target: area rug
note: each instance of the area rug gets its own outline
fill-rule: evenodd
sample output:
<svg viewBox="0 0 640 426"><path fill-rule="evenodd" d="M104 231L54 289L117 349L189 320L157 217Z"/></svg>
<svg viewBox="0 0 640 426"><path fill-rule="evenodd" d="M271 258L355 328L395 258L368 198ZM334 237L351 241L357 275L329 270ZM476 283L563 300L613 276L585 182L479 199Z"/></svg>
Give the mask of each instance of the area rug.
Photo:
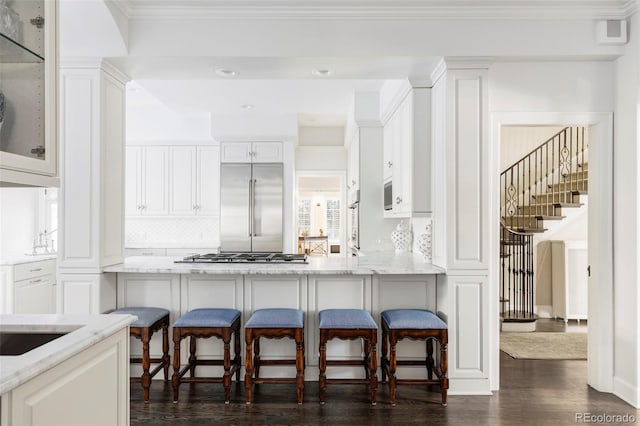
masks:
<svg viewBox="0 0 640 426"><path fill-rule="evenodd" d="M587 333L545 332L504 332L500 334L500 350L517 359L524 359L583 360L587 360Z"/></svg>

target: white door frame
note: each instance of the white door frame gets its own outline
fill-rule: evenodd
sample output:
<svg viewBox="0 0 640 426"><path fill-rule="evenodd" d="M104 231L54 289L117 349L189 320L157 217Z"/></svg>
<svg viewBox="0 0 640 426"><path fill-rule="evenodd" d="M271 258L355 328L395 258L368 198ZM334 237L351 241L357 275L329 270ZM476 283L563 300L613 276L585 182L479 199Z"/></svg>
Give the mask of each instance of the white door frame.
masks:
<svg viewBox="0 0 640 426"><path fill-rule="evenodd" d="M340 255L346 255L348 247L347 242L347 198L346 183L347 175L346 171L336 170L297 170L295 174L294 195L295 201L294 235L296 235L296 248L298 243L297 239L298 219L297 213L298 197L298 181L299 177L340 177L340 194L341 214L340 219L341 223L340 242Z"/></svg>
<svg viewBox="0 0 640 426"><path fill-rule="evenodd" d="M588 316L588 384L598 391L609 392L613 390L613 250L613 113L556 113L534 112L491 113L490 159L490 170L491 206L489 214L492 226L490 234L490 282L499 283L499 233L500 197L499 190L500 162L500 130L503 125L544 125L589 126L589 209L588 216L589 262L591 269L588 290L589 307ZM495 284L490 289L490 293L491 329L490 338L491 390L499 390L499 286Z"/></svg>

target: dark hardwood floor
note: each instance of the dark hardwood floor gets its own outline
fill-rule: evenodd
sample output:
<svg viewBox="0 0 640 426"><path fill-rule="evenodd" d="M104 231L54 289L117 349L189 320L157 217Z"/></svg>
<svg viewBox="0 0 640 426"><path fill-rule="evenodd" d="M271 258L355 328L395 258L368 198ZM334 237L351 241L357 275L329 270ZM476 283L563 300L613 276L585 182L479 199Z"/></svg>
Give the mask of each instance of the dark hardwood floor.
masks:
<svg viewBox="0 0 640 426"><path fill-rule="evenodd" d="M439 389L401 386L397 389L397 407L389 406L387 385L379 385L377 406L370 406L366 389L361 385L328 385L326 406L318 403L318 381L305 383L305 403L297 406L295 385L261 385L256 387L252 406L245 406L243 383L233 384L231 404L225 406L222 384L182 384L180 390L180 402L172 404L172 392L170 383L154 380L149 404L143 404L141 385L135 384L131 386L131 425L209 425L213 424L236 425L365 425L369 424L402 425L576 425L576 413L633 415L640 423L640 412L611 394L600 393L587 386L587 361L562 361L516 360L501 352L501 389L492 396L462 396L450 395L448 407L441 407ZM543 321L539 328L545 331L562 331L568 328L562 321L552 322ZM585 331L575 328L569 331Z"/></svg>

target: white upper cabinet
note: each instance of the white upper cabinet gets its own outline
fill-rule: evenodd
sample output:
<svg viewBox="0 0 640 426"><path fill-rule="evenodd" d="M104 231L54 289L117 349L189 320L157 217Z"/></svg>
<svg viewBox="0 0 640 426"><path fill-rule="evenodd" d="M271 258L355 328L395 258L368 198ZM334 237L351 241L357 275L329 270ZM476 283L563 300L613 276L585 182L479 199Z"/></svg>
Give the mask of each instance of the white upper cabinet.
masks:
<svg viewBox="0 0 640 426"><path fill-rule="evenodd" d="M198 208L196 213L200 215L219 215L220 205L220 148L217 146L198 146L196 160L197 164L196 173L196 199Z"/></svg>
<svg viewBox="0 0 640 426"><path fill-rule="evenodd" d="M198 207L196 199L196 148L191 146L173 146L169 148L170 157L169 164L170 176L169 213L175 215L189 215L196 214Z"/></svg>
<svg viewBox="0 0 640 426"><path fill-rule="evenodd" d="M281 142L221 142L221 162L226 163L278 163L283 162L283 147Z"/></svg>
<svg viewBox="0 0 640 426"><path fill-rule="evenodd" d="M127 155L126 170L125 213L129 216L143 215L154 216L185 216L204 215L213 216L219 214L219 175L220 151L218 146L128 146L126 150Z"/></svg>
<svg viewBox="0 0 640 426"><path fill-rule="evenodd" d="M384 212L385 217L408 217L429 215L431 209L430 202L431 195L430 184L431 161L430 154L430 89L424 88L413 88L397 106L385 124L383 135L384 140L383 157L383 178L385 182L392 181L393 200L392 209Z"/></svg>
<svg viewBox="0 0 640 426"><path fill-rule="evenodd" d="M178 216L199 215L217 215L219 210L219 148L215 146L171 146L170 151L170 157L169 214Z"/></svg>
<svg viewBox="0 0 640 426"><path fill-rule="evenodd" d="M58 154L56 113L57 107L57 44L56 31L57 15L56 9L58 1L20 1L8 2L2 16L3 24L0 34L0 181L3 185L58 186Z"/></svg>
<svg viewBox="0 0 640 426"><path fill-rule="evenodd" d="M128 146L126 150L126 157L125 211L127 215L166 215L169 210L168 194L169 180L169 148L165 146Z"/></svg>

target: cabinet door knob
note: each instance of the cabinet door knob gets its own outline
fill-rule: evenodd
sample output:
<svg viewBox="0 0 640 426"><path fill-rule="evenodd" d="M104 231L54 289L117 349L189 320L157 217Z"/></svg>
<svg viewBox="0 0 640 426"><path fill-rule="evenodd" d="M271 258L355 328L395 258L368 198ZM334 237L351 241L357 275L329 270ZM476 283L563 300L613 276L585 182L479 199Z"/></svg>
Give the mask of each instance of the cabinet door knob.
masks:
<svg viewBox="0 0 640 426"><path fill-rule="evenodd" d="M390 161L387 162L388 168L391 168L393 163Z"/></svg>
<svg viewBox="0 0 640 426"><path fill-rule="evenodd" d="M396 204L400 204L402 202L402 198L400 197L396 197Z"/></svg>

